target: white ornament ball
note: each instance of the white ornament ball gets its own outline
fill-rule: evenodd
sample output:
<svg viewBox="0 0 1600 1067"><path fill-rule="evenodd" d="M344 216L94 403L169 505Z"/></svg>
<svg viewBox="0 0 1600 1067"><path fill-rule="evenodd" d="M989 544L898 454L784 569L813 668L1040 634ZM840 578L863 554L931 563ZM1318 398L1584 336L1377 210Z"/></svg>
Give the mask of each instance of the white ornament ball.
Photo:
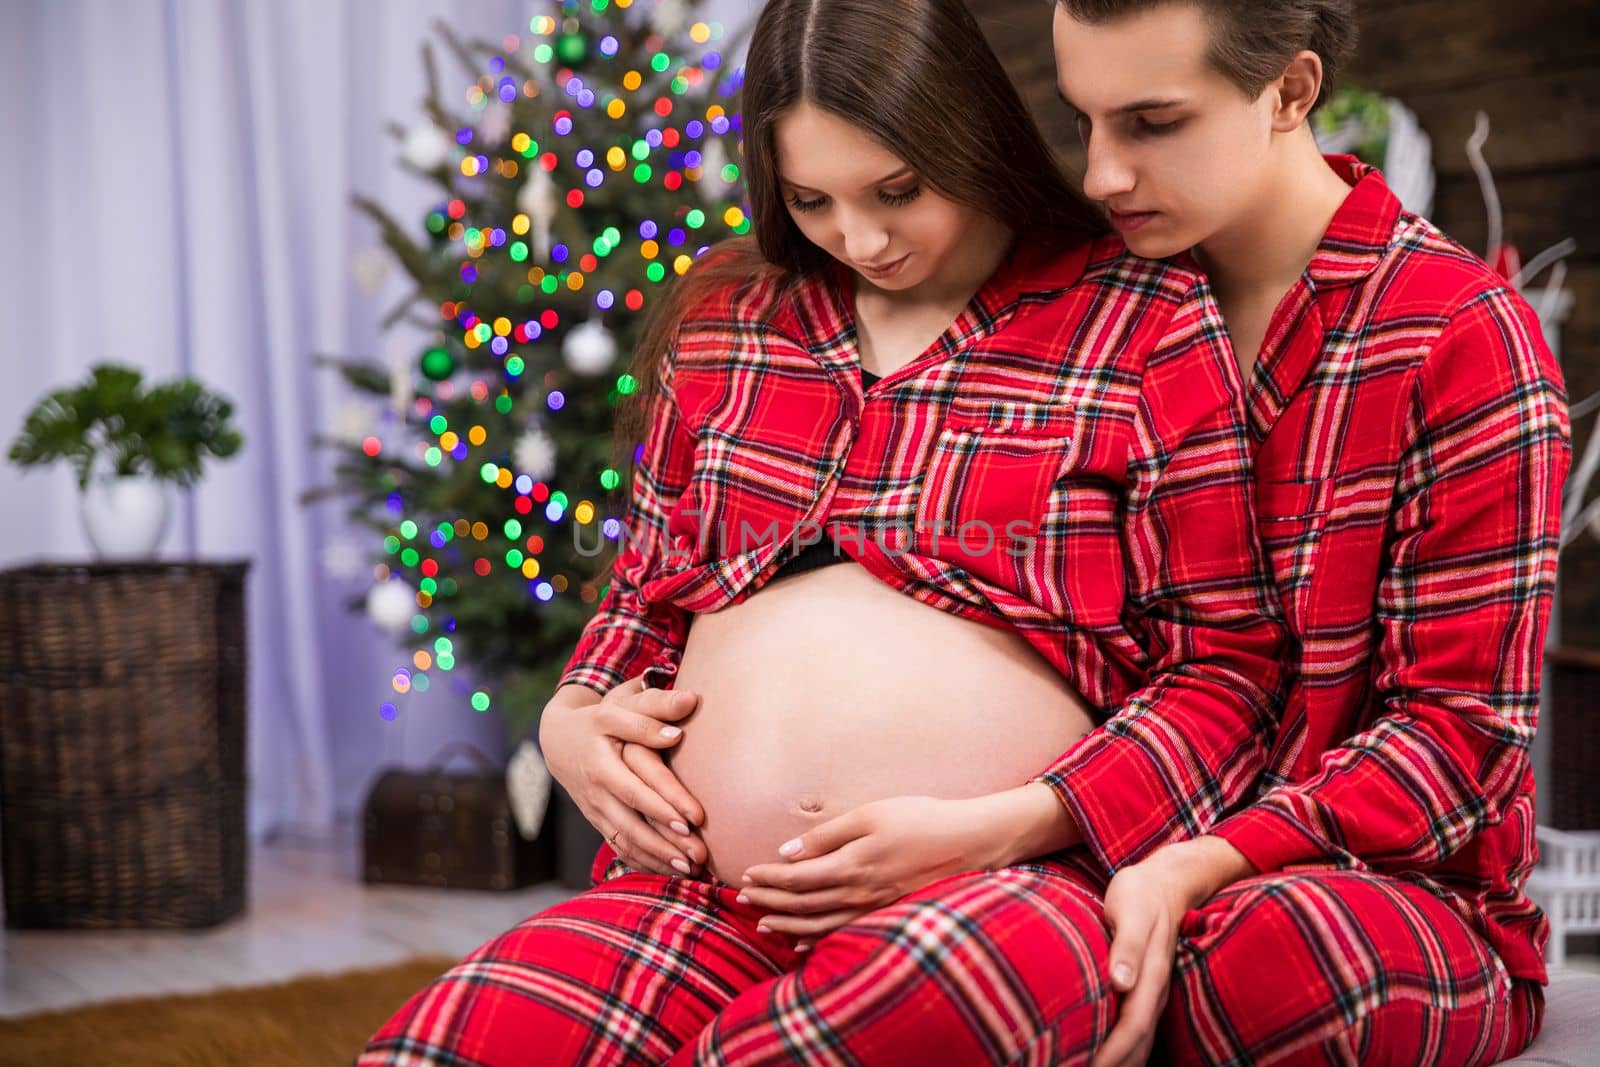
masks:
<svg viewBox="0 0 1600 1067"><path fill-rule="evenodd" d="M558 210L558 191L552 178L542 167L534 167L518 192L517 201L519 209L530 217L535 258L541 260L548 258L551 247L551 232Z"/></svg>
<svg viewBox="0 0 1600 1067"><path fill-rule="evenodd" d="M411 408L415 400L415 384L413 376L413 355L400 355L390 368L390 387L389 406L396 414L403 415Z"/></svg>
<svg viewBox="0 0 1600 1067"><path fill-rule="evenodd" d="M502 101L496 100L484 108L476 127L476 133L484 145L491 147L501 145L510 134L511 120L510 107Z"/></svg>
<svg viewBox="0 0 1600 1067"><path fill-rule="evenodd" d="M687 8L682 0L658 0L650 19L652 28L663 37L672 38L681 33L687 24Z"/></svg>
<svg viewBox="0 0 1600 1067"><path fill-rule="evenodd" d="M617 353L617 342L611 332L598 322L590 321L579 324L569 331L564 340L562 350L565 361L574 372L587 376L594 376L603 373L612 365Z"/></svg>
<svg viewBox="0 0 1600 1067"><path fill-rule="evenodd" d="M326 543L321 550L320 555L323 570L331 577L342 580L350 580L360 575L367 568L361 547L349 537L338 537Z"/></svg>
<svg viewBox="0 0 1600 1067"><path fill-rule="evenodd" d="M367 405L358 401L350 400L340 405L335 415L331 436L337 442L350 446L358 445L373 432L374 415Z"/></svg>
<svg viewBox="0 0 1600 1067"><path fill-rule="evenodd" d="M407 133L402 146L402 157L413 166L424 171L432 170L442 165L449 159L454 143L446 134L430 121L422 121Z"/></svg>
<svg viewBox="0 0 1600 1067"><path fill-rule="evenodd" d="M702 155L702 176L697 184L705 202L714 205L725 199L735 184L724 180L723 171L729 160L726 149L721 138L710 140Z"/></svg>
<svg viewBox="0 0 1600 1067"><path fill-rule="evenodd" d="M367 248L356 254L352 263L352 273L359 287L370 296L378 295L389 275L390 269L389 256L382 250L375 248Z"/></svg>
<svg viewBox="0 0 1600 1067"><path fill-rule="evenodd" d="M367 597L366 608L369 618L380 627L391 632L399 632L407 627L416 611L415 592L401 579L392 579L375 585Z"/></svg>
<svg viewBox="0 0 1600 1067"><path fill-rule="evenodd" d="M519 472L527 475L536 480L545 480L555 473L556 466L556 450L554 441L542 430L535 429L523 434L514 445L513 456Z"/></svg>
<svg viewBox="0 0 1600 1067"><path fill-rule="evenodd" d="M536 839L544 821L551 793L552 778L539 750L532 741L523 741L507 766L507 786L509 802L520 834L527 840Z"/></svg>

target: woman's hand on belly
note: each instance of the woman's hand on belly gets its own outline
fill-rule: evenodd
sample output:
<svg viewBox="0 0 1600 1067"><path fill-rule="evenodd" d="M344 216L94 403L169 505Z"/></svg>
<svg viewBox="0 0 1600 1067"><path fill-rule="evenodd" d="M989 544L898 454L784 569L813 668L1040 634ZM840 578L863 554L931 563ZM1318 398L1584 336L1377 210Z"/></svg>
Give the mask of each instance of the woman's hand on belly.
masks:
<svg viewBox="0 0 1600 1067"><path fill-rule="evenodd" d="M702 860L705 844L692 829L704 819L703 809L672 773L657 750L677 745L684 735L682 727L664 724L692 716L699 698L690 690L645 689L645 674L619 684L598 701L562 702L553 699L540 718L540 744L553 777L560 782L587 820L610 842L617 855L636 868L665 874L669 866L688 876ZM557 697L578 686L565 686Z"/></svg>
<svg viewBox="0 0 1600 1067"><path fill-rule="evenodd" d="M746 871L739 887L750 903L773 913L760 921L771 930L813 939L949 875L991 868L998 853L990 798L946 799L928 796L898 796L861 805L808 831L780 847L785 862L757 864Z"/></svg>

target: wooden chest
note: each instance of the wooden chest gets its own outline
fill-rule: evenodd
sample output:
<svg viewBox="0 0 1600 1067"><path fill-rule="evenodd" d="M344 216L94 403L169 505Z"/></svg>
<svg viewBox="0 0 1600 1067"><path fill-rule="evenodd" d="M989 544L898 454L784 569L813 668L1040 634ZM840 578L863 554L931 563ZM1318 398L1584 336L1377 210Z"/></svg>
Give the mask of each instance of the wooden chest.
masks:
<svg viewBox="0 0 1600 1067"><path fill-rule="evenodd" d="M380 774L365 802L363 849L364 880L369 883L394 883L464 889L507 890L554 878L555 852L550 818L533 841L522 838L513 819L503 771L474 747L460 743L448 746L431 767L421 771L393 769ZM444 765L456 750L470 754L478 765L476 770L446 771Z"/></svg>

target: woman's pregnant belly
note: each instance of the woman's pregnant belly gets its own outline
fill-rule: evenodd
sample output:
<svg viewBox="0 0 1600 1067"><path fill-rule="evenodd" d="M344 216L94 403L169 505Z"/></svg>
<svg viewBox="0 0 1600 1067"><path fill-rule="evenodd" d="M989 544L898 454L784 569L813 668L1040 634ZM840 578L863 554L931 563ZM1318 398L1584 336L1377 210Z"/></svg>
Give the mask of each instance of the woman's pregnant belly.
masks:
<svg viewBox="0 0 1600 1067"><path fill-rule="evenodd" d="M673 687L700 694L697 710L681 723L686 732L666 761L706 812L703 835L713 878L735 886L751 864L782 861L776 850L784 841L862 804L902 794L965 798L1021 786L1093 727L1085 705L1068 683L1020 636L949 614L896 591L851 561L778 579L738 605L694 618Z"/></svg>

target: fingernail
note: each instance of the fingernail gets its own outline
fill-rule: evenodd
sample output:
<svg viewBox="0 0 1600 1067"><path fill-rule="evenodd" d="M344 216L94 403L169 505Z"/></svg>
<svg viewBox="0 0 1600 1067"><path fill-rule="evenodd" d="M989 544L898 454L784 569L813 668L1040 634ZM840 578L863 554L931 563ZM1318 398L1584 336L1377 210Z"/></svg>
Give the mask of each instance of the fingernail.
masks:
<svg viewBox="0 0 1600 1067"><path fill-rule="evenodd" d="M808 941L804 943L798 943L795 950L798 952L804 952L809 951L812 946Z"/></svg>
<svg viewBox="0 0 1600 1067"><path fill-rule="evenodd" d="M683 732L680 728L673 726L665 726L660 731L660 735L665 738L670 739L678 737Z"/></svg>
<svg viewBox="0 0 1600 1067"><path fill-rule="evenodd" d="M758 924L757 929L759 933L770 934L772 931L770 927L764 924Z"/></svg>
<svg viewBox="0 0 1600 1067"><path fill-rule="evenodd" d="M750 875L746 874L742 876L742 881L747 884L753 883L753 879Z"/></svg>
<svg viewBox="0 0 1600 1067"><path fill-rule="evenodd" d="M687 836L690 831L688 826L680 820L676 820L671 823L671 827L680 834Z"/></svg>
<svg viewBox="0 0 1600 1067"><path fill-rule="evenodd" d="M1113 977L1116 982L1122 985L1127 985L1131 983L1133 979L1133 972L1131 967L1125 963L1118 963L1113 968Z"/></svg>
<svg viewBox="0 0 1600 1067"><path fill-rule="evenodd" d="M778 850L780 854L786 857L792 856L798 853L802 847L802 843L800 839L793 839L780 846Z"/></svg>
<svg viewBox="0 0 1600 1067"><path fill-rule="evenodd" d="M676 858L671 861L673 866L681 872L685 874L689 874L691 870L690 866L682 859Z"/></svg>
<svg viewBox="0 0 1600 1067"><path fill-rule="evenodd" d="M743 904L749 904L750 900L746 894L741 892L736 898L738 903Z"/></svg>

